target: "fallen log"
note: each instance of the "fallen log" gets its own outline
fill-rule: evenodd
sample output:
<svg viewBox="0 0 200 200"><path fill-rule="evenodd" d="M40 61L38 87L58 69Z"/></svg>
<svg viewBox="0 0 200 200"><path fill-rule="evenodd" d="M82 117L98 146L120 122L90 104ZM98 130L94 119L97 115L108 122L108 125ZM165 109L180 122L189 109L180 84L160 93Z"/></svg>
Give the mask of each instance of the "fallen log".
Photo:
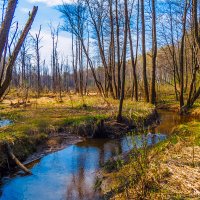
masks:
<svg viewBox="0 0 200 200"><path fill-rule="evenodd" d="M5 144L6 150L8 154L8 155L16 164L21 170L28 174L32 174L32 172L21 163L14 154L9 144L6 142Z"/></svg>

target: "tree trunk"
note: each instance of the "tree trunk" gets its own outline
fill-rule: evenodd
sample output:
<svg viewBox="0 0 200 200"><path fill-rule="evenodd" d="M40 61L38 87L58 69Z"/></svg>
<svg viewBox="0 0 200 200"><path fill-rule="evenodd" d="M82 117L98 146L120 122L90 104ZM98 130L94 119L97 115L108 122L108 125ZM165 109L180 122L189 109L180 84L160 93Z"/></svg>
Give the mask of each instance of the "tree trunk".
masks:
<svg viewBox="0 0 200 200"><path fill-rule="evenodd" d="M187 0L185 0L185 6L183 20L183 25L182 34L181 43L179 59L180 67L180 107L181 109L184 105L184 56L185 42L186 26L187 9Z"/></svg>
<svg viewBox="0 0 200 200"><path fill-rule="evenodd" d="M13 18L14 18L14 15L18 1L19 0L9 0L8 3L8 5L6 11L5 17L1 25L0 34L0 59L1 61L2 57L5 46L6 45L10 30Z"/></svg>
<svg viewBox="0 0 200 200"><path fill-rule="evenodd" d="M14 49L12 54L9 58L7 65L6 63L6 68L5 77L3 83L1 83L0 88L0 97L2 97L3 96L5 92L8 88L12 79L12 73L15 62L19 53L21 47L29 31L37 13L38 7L34 7L28 21L27 22L23 31Z"/></svg>
<svg viewBox="0 0 200 200"><path fill-rule="evenodd" d="M148 82L147 77L146 66L147 68L146 59L146 40L145 31L146 33L145 27L145 23L144 8L144 0L141 0L141 13L142 29L142 49L143 65L143 78L144 84L145 100L147 102L149 102L149 95Z"/></svg>
<svg viewBox="0 0 200 200"><path fill-rule="evenodd" d="M115 0L115 5L116 3L115 9L116 13L115 11L116 15L116 31L117 47L117 87L118 85L117 95L118 99L120 99L121 85L121 66L120 51L120 39L119 26L118 11L118 0Z"/></svg>
<svg viewBox="0 0 200 200"><path fill-rule="evenodd" d="M130 21L128 26L129 34L129 38L130 48L131 60L133 75L133 81L134 89L133 87L134 93L134 97L137 102L138 100L138 84L137 80L136 67L134 56L133 47L131 32L130 25Z"/></svg>
<svg viewBox="0 0 200 200"><path fill-rule="evenodd" d="M156 69L157 53L157 35L156 30L157 32L156 27L156 15L155 0L152 0L152 47L153 45L152 50L152 75L151 92L151 103L154 104L156 103L156 89L155 85L156 79Z"/></svg>
<svg viewBox="0 0 200 200"><path fill-rule="evenodd" d="M128 27L128 23L129 19L128 18L128 9L127 0L124 0L124 12L125 20L124 35L124 39L123 54L123 58L122 75L122 80L121 93L119 106L119 110L117 118L118 122L122 121L122 113L124 97L125 89L125 78L126 64L126 60L127 44L127 39Z"/></svg>

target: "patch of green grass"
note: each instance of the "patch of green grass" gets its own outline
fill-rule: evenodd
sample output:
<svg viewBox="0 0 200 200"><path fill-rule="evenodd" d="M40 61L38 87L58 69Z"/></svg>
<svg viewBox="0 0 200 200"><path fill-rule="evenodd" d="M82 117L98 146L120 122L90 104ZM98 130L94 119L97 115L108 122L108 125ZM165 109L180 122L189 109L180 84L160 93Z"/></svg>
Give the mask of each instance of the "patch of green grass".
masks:
<svg viewBox="0 0 200 200"><path fill-rule="evenodd" d="M65 118L55 124L55 125L59 126L63 126L64 127L72 125L73 126L77 126L81 124L88 123L96 121L103 119L105 119L109 116L105 115L97 115L99 114L92 116L85 116L87 115L81 116L73 116L69 118Z"/></svg>
<svg viewBox="0 0 200 200"><path fill-rule="evenodd" d="M20 154L27 155L27 152L32 152L32 147L34 147L38 144L45 141L48 137L49 133L61 131L65 128L88 124L98 124L100 120L104 119L113 118L117 116L119 100L108 99L106 100L110 103L109 107L102 98L98 96L87 96L83 99L77 95L73 95L70 100L69 96L63 98L63 102L59 103L54 97L42 97L36 100L34 98L30 99L31 107L23 108L25 107L13 108L10 105L10 101L6 101L0 104L0 108L1 112L0 116L7 119L11 119L13 122L13 124L9 126L0 128L0 142L4 140L9 142L12 144L18 144L24 148L25 153L21 152ZM141 102L134 102L130 100L125 100L124 102L123 115L127 117L131 114L132 119L136 120L140 117L145 117L152 113L154 106ZM73 108L71 102L73 100ZM82 106L84 102L86 106ZM28 147L30 144L30 150ZM20 153L23 149L20 149Z"/></svg>
<svg viewBox="0 0 200 200"><path fill-rule="evenodd" d="M81 97L77 95L72 95L70 100L68 96L64 98L62 103L58 103L54 98L42 97L36 100L34 99L30 99L32 106L25 108L13 108L9 106L10 102L0 104L1 112L1 116L5 118L10 119L14 122L11 126L0 128L0 140L8 138L13 138L14 141L16 136L28 136L35 135L35 133L39 134L42 132L47 133L49 129L56 129L61 127L72 126L77 126L81 124L88 123L111 117L116 117L117 114L119 101L111 99L107 99L111 105L110 107L106 107L104 100L98 96L88 96L84 97L84 102ZM151 113L154 108L152 105L141 102L134 102L130 100L125 100L124 105L124 115L127 116L131 115L131 117L135 120L143 115L144 118ZM71 101L73 101L73 107L72 109ZM83 101L86 106L83 107ZM37 103L37 106L34 104Z"/></svg>
<svg viewBox="0 0 200 200"><path fill-rule="evenodd" d="M200 145L200 122L196 121L194 121L184 124L181 125L176 128L175 133L178 134L181 139L184 139L188 141L189 142L193 143L197 145Z"/></svg>
<svg viewBox="0 0 200 200"><path fill-rule="evenodd" d="M200 146L200 122L192 121L194 122L185 123L187 124L182 124L178 126L174 129L173 134L166 140L160 142L154 146L153 151L157 151L160 152L165 150L168 146L175 145L180 141L186 141L193 144L194 145L196 145Z"/></svg>

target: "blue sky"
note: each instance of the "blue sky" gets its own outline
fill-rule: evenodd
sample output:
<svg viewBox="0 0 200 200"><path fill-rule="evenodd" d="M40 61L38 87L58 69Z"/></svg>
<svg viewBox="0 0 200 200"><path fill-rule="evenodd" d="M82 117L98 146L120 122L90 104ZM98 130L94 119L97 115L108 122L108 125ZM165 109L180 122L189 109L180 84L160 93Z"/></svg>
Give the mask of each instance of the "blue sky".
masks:
<svg viewBox="0 0 200 200"><path fill-rule="evenodd" d="M52 43L49 25L50 21L55 27L60 23L62 26L62 19L60 18L60 14L55 8L56 5L62 4L62 0L19 0L19 1L15 15L15 20L19 22L19 26L21 27L25 24L28 17L28 12L33 9L32 8L34 5L39 7L37 15L31 30L32 35L38 32L40 24L41 26L42 24L42 30L41 34L42 38L42 44L40 44L44 47L41 49L42 59L46 59L47 63L51 62L50 61L51 52L52 48ZM71 56L71 39L70 35L64 32L60 32L59 37L59 42L58 49L60 53L60 56Z"/></svg>
<svg viewBox="0 0 200 200"><path fill-rule="evenodd" d="M73 1L74 0L17 0L19 1L15 16L15 20L19 22L19 26L22 27L25 23L28 17L28 12L32 10L32 8L34 5L39 7L39 9L35 20L31 30L31 34L33 35L37 33L39 29L40 25L42 25L42 33L41 31L42 39L42 44L40 44L44 47L41 49L42 60L46 59L46 63L50 64L52 48L52 40L49 27L50 21L55 27L59 24L63 25L62 24L62 19L60 18L61 14L56 10L56 6L60 5L64 2L69 3ZM65 32L60 32L59 37L58 52L59 50L60 56L61 57L68 57L70 62L71 54L71 35ZM157 2L162 3L161 7L164 8L163 4L165 0L157 0ZM150 44L148 43L152 41L147 39L147 47L151 48L151 44ZM163 14L162 18L164 19L163 15L164 16L167 16ZM148 30L147 32L147 37L148 39ZM163 40L162 43L163 45Z"/></svg>

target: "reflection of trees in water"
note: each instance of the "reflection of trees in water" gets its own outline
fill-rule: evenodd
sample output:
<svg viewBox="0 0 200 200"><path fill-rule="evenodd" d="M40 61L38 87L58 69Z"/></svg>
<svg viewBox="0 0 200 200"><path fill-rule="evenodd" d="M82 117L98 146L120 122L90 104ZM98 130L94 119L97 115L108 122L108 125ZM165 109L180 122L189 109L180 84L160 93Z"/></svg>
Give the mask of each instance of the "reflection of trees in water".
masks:
<svg viewBox="0 0 200 200"><path fill-rule="evenodd" d="M96 199L98 194L93 190L94 183L95 177L95 170L104 163L110 158L117 155L122 153L124 149L124 145L128 145L130 142L130 137L124 139L128 140L125 143L121 140L100 140L96 139L82 142L76 146L81 148L78 151L78 155L73 158L75 162L74 165L75 165L71 175L69 178L70 180L67 186L66 195L66 199L70 199L91 200ZM157 142L156 128L152 128L150 132L151 132L151 136L147 137L147 131L139 136L134 135L132 136L134 141L131 141L138 143L139 146L142 147L149 144L156 144ZM90 160L94 158L96 160ZM97 161L99 163L93 163ZM134 146L132 143L132 147Z"/></svg>
<svg viewBox="0 0 200 200"><path fill-rule="evenodd" d="M161 116L161 121L160 125L156 128L156 131L157 133L170 134L173 128L174 127L179 124L185 122L189 122L191 119L187 117L183 116L181 116L177 113L175 112L163 111L159 111L159 113Z"/></svg>
<svg viewBox="0 0 200 200"><path fill-rule="evenodd" d="M85 168L81 168L79 169L78 170L78 174L73 173L71 179L70 183L67 186L66 196L66 200L71 199L78 199L83 200L81 199L86 199L86 196L91 196L92 192L90 187L86 187L89 185L85 182L84 169Z"/></svg>
<svg viewBox="0 0 200 200"><path fill-rule="evenodd" d="M151 142L150 140L150 145L155 145L157 142L157 137L156 132L157 134L156 129L157 128L153 127L151 129L151 134L150 138ZM149 138L148 137L148 139L149 139Z"/></svg>
<svg viewBox="0 0 200 200"><path fill-rule="evenodd" d="M78 144L77 146L86 148L90 148L89 147L98 149L99 154L98 161L99 159L99 164L101 167L101 163L102 164L111 157L114 156L118 155L118 154L122 153L122 147L121 140L117 140L101 139L94 139L86 141L85 141Z"/></svg>
<svg viewBox="0 0 200 200"><path fill-rule="evenodd" d="M74 166L76 170L73 170L73 172L71 176L71 180L67 186L66 197L66 199L81 199L79 200L85 199L90 197L92 193L90 185L87 182L87 180L85 174L86 166L86 162L88 162L88 157L87 159L88 152L84 152L85 153L79 153L81 154L73 159L77 158L76 159L76 166ZM88 151L88 149L86 150Z"/></svg>
<svg viewBox="0 0 200 200"><path fill-rule="evenodd" d="M114 140L116 141L111 141L107 143L105 143L103 147L100 151L100 164L104 164L108 159L117 155L121 153L121 147L122 149L120 141Z"/></svg>
<svg viewBox="0 0 200 200"><path fill-rule="evenodd" d="M112 142L114 141L100 142L98 144L98 140L97 140L90 143L89 141L89 145L85 142L84 141L85 145L83 143L78 144L77 146L86 148L77 156L72 159L76 159L76 167L75 165L76 170L72 170L72 174L69 178L71 179L68 184L67 186L66 195L66 199L78 199L82 200L84 199L91 200L95 199L98 195L93 189L95 177L95 172L91 170L91 171L87 169L93 168L89 165L94 165L91 160L90 154L91 148L95 148L96 149L94 152L95 156L93 155L98 161L98 166L101 166L107 160L113 156L117 155L117 154L122 152L122 146L120 141L118 141Z"/></svg>

